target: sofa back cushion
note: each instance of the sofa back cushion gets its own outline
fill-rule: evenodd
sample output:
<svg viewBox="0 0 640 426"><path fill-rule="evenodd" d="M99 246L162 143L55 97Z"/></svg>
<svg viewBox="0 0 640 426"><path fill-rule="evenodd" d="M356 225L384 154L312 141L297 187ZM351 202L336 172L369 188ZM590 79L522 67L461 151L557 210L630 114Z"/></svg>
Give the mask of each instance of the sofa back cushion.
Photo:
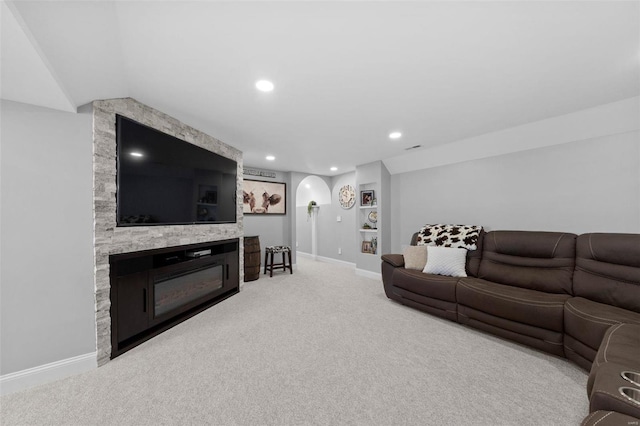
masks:
<svg viewBox="0 0 640 426"><path fill-rule="evenodd" d="M523 231L491 231L486 234L483 241L483 250L479 270L478 277L493 282L550 293L572 294L572 279L575 263L576 234L567 233Z"/></svg>
<svg viewBox="0 0 640 426"><path fill-rule="evenodd" d="M485 234L484 230L481 230L476 243L477 249L475 250L468 250L466 260L466 267L465 267L467 275L471 277L477 277L480 264L480 260L482 255L483 241ZM410 245L414 246L417 244L418 232L413 234Z"/></svg>
<svg viewBox="0 0 640 426"><path fill-rule="evenodd" d="M640 313L640 234L591 233L580 235L577 241L577 253L573 289L575 295L598 302L634 311Z"/></svg>

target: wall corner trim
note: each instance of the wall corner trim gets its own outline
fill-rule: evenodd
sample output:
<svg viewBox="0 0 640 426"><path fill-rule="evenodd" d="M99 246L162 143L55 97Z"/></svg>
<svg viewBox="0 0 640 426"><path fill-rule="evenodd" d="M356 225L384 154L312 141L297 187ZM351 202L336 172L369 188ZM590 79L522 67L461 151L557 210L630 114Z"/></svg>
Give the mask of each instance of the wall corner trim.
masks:
<svg viewBox="0 0 640 426"><path fill-rule="evenodd" d="M12 373L0 376L0 395L4 395L23 390L58 380L67 377L85 372L97 368L96 356L96 352L92 352L27 369Z"/></svg>

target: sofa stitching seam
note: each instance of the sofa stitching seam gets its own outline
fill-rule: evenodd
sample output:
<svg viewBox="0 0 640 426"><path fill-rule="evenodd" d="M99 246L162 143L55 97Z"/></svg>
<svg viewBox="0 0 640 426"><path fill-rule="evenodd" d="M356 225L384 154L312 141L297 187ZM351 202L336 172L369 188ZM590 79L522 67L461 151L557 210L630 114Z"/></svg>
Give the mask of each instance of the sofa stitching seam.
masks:
<svg viewBox="0 0 640 426"><path fill-rule="evenodd" d="M494 297L499 299L511 301L532 306L548 307L552 308L559 307L564 307L564 302L543 302L545 301L537 302L531 302L524 299L509 296L505 297L493 292L485 290L476 289L467 285L461 280L459 284L471 290L479 293L488 294ZM547 304L549 306L543 306Z"/></svg>
<svg viewBox="0 0 640 426"><path fill-rule="evenodd" d="M563 266L536 266L518 265L501 262L492 259L486 258L481 259L487 262L499 265L503 265L523 268L527 268L544 269L551 270L555 269L562 270L569 268L571 271L574 267L569 265ZM559 259L570 259L568 258L556 258ZM498 253L501 254L503 253Z"/></svg>
<svg viewBox="0 0 640 426"><path fill-rule="evenodd" d="M613 412L610 411L607 413L595 422L594 425L595 426L607 417L613 413ZM590 418L592 416L589 416L589 420ZM592 413L595 414L595 413L596 412Z"/></svg>
<svg viewBox="0 0 640 426"><path fill-rule="evenodd" d="M592 319L594 318L598 318L585 313L572 311L572 309L576 309L569 305L568 311L575 316L593 323L597 323L609 326L615 325L620 323L618 321L610 320L613 322L599 321Z"/></svg>
<svg viewBox="0 0 640 426"><path fill-rule="evenodd" d="M562 233L558 238L555 244L551 254L551 258L553 258L555 257L555 253L557 248L559 244L559 243L564 236L566 234Z"/></svg>
<svg viewBox="0 0 640 426"><path fill-rule="evenodd" d="M598 260L596 256L595 255L592 244L592 234L590 234L588 240L589 244L589 248L593 259L596 260Z"/></svg>
<svg viewBox="0 0 640 426"><path fill-rule="evenodd" d="M607 356L607 352L612 335L624 324L621 323L614 326L615 328L612 329L608 336L607 341L603 350L603 357L605 362L608 362Z"/></svg>
<svg viewBox="0 0 640 426"><path fill-rule="evenodd" d="M556 345L562 345L565 343L563 342L555 342L549 341L545 339L539 338L534 336L524 335L527 337L534 338L532 339L537 339L546 343ZM470 318L470 317L458 311L458 315L462 316L466 318ZM514 331L512 330L507 330L510 331ZM481 320L476 320L479 321ZM493 324L488 324L491 325Z"/></svg>
<svg viewBox="0 0 640 426"><path fill-rule="evenodd" d="M571 312L575 314L579 313L583 315L575 315L588 320L604 324L611 325L621 324L621 321L595 316L580 310L571 304L571 301L567 301L565 304L569 310L573 310L577 312ZM597 321L590 319L593 318L598 319L604 321ZM631 320L624 320L627 321L633 321ZM602 322L607 321L609 322Z"/></svg>
<svg viewBox="0 0 640 426"><path fill-rule="evenodd" d="M584 423L590 420L596 415L598 414L598 411L596 411L589 413L589 415L584 419L583 423Z"/></svg>
<svg viewBox="0 0 640 426"><path fill-rule="evenodd" d="M450 277L446 278L442 277L429 277L429 280L445 282L450 282L453 284L455 284L455 282L452 282L451 278L455 278L454 277ZM409 273L408 276L412 276L414 275ZM419 278L421 277L417 277L415 278ZM404 269L407 270L407 268ZM422 273L424 273L423 271Z"/></svg>
<svg viewBox="0 0 640 426"><path fill-rule="evenodd" d="M605 274L592 271L576 265L575 269L580 271L597 277L604 278L627 284L636 285L638 284L636 282L620 278ZM628 266L626 265L619 265L622 266ZM599 262L601 261L595 260Z"/></svg>

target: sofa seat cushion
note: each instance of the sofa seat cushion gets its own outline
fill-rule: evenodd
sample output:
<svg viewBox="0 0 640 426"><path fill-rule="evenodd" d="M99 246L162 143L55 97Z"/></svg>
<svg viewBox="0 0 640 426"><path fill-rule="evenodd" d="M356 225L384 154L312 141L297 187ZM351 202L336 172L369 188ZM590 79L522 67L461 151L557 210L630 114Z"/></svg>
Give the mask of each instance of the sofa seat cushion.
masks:
<svg viewBox="0 0 640 426"><path fill-rule="evenodd" d="M564 303L570 296L562 294L553 294L522 288L509 286L475 278L460 278L457 288L457 300L459 305L463 305L502 318L528 325L558 332L563 332L563 319Z"/></svg>
<svg viewBox="0 0 640 426"><path fill-rule="evenodd" d="M429 274L414 270L409 270L402 268L398 268L394 271L393 280L393 286L422 296L455 303L456 301L456 285L458 278L452 277Z"/></svg>
<svg viewBox="0 0 640 426"><path fill-rule="evenodd" d="M575 297L569 299L565 305L565 333L592 349L589 353L585 353L578 348L570 348L591 361L593 361L594 356L600 345L607 330L613 325L623 323L640 324L640 314L620 308L596 302L579 297Z"/></svg>
<svg viewBox="0 0 640 426"><path fill-rule="evenodd" d="M640 424L640 419L612 411L607 411L599 410L591 413L582 421L581 426L627 426Z"/></svg>

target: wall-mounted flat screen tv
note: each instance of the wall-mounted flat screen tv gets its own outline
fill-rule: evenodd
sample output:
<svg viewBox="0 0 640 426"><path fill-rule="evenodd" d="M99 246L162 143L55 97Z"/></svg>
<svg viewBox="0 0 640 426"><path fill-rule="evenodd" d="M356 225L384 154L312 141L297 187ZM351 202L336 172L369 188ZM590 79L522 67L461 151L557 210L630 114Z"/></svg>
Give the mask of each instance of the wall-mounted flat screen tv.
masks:
<svg viewBox="0 0 640 426"><path fill-rule="evenodd" d="M117 226L139 226L160 225L232 223L236 222L237 193L237 162L122 116L116 115L117 166Z"/></svg>

